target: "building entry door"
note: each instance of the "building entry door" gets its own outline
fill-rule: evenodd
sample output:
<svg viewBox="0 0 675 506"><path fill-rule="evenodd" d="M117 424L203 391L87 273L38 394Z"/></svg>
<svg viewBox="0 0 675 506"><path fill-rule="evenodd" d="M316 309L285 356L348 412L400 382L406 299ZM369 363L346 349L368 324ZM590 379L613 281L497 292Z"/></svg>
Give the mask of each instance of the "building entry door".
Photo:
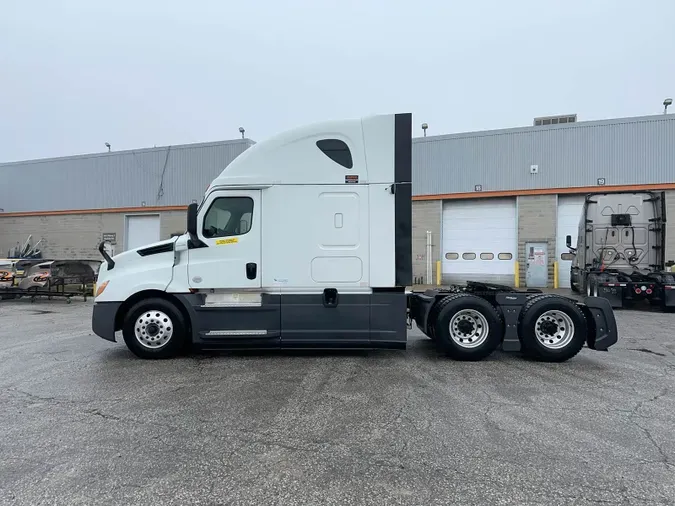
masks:
<svg viewBox="0 0 675 506"><path fill-rule="evenodd" d="M547 287L548 277L548 268L547 247L547 243L526 243L526 255L527 259L526 274L526 287L540 288Z"/></svg>

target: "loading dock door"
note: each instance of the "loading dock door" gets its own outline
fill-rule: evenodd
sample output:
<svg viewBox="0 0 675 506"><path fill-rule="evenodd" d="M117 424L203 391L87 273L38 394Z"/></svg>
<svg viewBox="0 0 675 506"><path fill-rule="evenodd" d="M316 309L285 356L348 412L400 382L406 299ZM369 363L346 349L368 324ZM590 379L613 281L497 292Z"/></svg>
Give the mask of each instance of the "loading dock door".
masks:
<svg viewBox="0 0 675 506"><path fill-rule="evenodd" d="M517 250L517 211L515 198L484 198L464 200L450 200L443 203L442 269L444 283L460 283L469 280L501 283L512 286L514 281L514 268Z"/></svg>
<svg viewBox="0 0 675 506"><path fill-rule="evenodd" d="M125 250L129 250L159 241L160 239L160 219L159 215L128 215L126 218L125 243Z"/></svg>

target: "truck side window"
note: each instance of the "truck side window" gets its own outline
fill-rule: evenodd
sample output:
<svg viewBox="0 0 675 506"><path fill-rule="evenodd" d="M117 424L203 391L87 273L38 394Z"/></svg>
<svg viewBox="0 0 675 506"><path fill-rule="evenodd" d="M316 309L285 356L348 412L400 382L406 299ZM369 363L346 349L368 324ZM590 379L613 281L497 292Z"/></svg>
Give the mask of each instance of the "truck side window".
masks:
<svg viewBox="0 0 675 506"><path fill-rule="evenodd" d="M337 163L349 169L353 168L353 162L350 150L346 143L338 139L323 139L316 142L317 147L327 156Z"/></svg>
<svg viewBox="0 0 675 506"><path fill-rule="evenodd" d="M252 218L254 201L249 197L219 197L214 200L205 215L202 232L205 238L213 238L244 235L250 231L252 224Z"/></svg>

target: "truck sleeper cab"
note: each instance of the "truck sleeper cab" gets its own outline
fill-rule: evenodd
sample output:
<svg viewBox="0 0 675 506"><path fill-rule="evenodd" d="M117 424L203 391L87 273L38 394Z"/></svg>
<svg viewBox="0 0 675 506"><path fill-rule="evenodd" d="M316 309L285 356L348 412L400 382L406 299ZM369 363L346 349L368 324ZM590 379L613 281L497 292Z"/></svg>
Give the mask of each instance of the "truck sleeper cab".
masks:
<svg viewBox="0 0 675 506"><path fill-rule="evenodd" d="M188 205L186 234L109 257L102 242L98 248L105 260L100 269L91 326L97 335L113 342L119 330L131 351L142 358L165 358L177 355L191 345L204 349L275 348L406 348L408 328L414 321L424 334L433 339L441 351L456 359L476 360L486 357L500 345L509 350L522 350L543 360L560 361L575 355L583 345L606 350L618 339L613 314L605 299L587 298L583 304L561 297L478 283L421 293L406 291L412 282L412 115L407 113L321 123L295 129L254 145L234 160L208 187L201 204Z"/></svg>

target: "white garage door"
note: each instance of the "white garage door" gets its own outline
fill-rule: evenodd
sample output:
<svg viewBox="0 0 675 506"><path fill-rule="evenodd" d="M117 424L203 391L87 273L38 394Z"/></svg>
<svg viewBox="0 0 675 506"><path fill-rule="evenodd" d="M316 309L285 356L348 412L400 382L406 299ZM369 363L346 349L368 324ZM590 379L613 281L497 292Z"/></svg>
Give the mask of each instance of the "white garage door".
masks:
<svg viewBox="0 0 675 506"><path fill-rule="evenodd" d="M131 215L126 217L125 250L137 248L160 240L160 219L159 215Z"/></svg>
<svg viewBox="0 0 675 506"><path fill-rule="evenodd" d="M514 279L514 264L517 254L517 216L516 199L475 199L460 201L446 201L443 208L442 269L444 283L466 282L467 280L484 281L513 285Z"/></svg>
<svg viewBox="0 0 675 506"><path fill-rule="evenodd" d="M562 288L570 288L570 270L572 262L569 260L562 260L560 254L570 252L566 245L566 236L571 234L573 247L576 247L576 243L578 234L578 228L585 196L583 195L571 195L567 196L558 196L557 222L556 241L556 257L559 264L559 286Z"/></svg>

